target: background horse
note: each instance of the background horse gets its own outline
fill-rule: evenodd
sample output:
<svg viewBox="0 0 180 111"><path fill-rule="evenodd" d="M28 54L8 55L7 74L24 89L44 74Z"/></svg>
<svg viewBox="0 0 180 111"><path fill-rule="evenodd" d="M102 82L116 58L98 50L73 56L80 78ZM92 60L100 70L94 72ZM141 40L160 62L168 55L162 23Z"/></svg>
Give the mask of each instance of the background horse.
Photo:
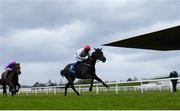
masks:
<svg viewBox="0 0 180 111"><path fill-rule="evenodd" d="M61 75L67 77L65 78L69 81L68 82L65 86L65 97L67 94L67 89L68 89L70 85L71 87L74 91L75 91L77 95L80 95L76 90L74 86L74 85L73 81L74 83L75 78L84 79L91 79L91 85L89 89L89 91L92 91L93 83L93 81L94 79L100 82L106 87L108 88L108 86L98 77L97 76L95 72L96 72L95 69L95 65L97 60L99 60L103 62L107 61L106 60L106 59L103 54L102 49L97 48L91 55L89 58L81 63L78 68L75 75L73 75L70 71L70 67L74 64L69 64L61 71Z"/></svg>
<svg viewBox="0 0 180 111"><path fill-rule="evenodd" d="M21 64L17 63L13 65L12 71L8 72L9 73L7 79L7 81L5 76L7 72L6 71L2 73L0 82L3 86L3 96L6 95L7 97L6 85L10 86L9 87L9 91L11 92L11 96L15 95L17 91L18 90L19 90L20 86L20 84L18 89L17 90L16 88L16 84L18 86L19 83L17 82L18 78L19 77L17 76L21 74L21 70L20 65Z"/></svg>

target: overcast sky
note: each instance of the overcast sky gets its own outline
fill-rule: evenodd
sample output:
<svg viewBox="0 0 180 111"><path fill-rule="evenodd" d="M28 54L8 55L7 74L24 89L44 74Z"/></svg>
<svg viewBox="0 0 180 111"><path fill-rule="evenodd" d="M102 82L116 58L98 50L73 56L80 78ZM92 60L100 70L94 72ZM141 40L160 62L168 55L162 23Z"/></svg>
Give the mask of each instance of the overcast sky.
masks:
<svg viewBox="0 0 180 111"><path fill-rule="evenodd" d="M91 45L93 47L102 47L107 60L105 63L97 62L97 75L105 81L122 80L126 80L130 77L132 78L136 76L138 79L155 77L163 75L167 75L170 71L175 70L180 72L180 51L170 51L166 52L149 50L107 47L100 45L110 42L162 29L178 25L180 25L180 0L103 0L0 0L0 72L4 72L4 66L12 60L16 60L17 62L21 63L22 73L20 76L20 83L22 84L31 85L38 81L44 83L50 80L59 83L62 79L65 83L66 80L60 76L59 71L68 63L75 62L74 53L80 48L87 44Z"/></svg>

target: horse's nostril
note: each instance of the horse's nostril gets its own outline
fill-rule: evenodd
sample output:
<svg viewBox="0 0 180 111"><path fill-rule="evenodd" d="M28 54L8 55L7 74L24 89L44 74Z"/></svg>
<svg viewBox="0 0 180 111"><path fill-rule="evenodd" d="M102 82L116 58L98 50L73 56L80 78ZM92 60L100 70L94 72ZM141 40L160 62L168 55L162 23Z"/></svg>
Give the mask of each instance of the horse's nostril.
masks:
<svg viewBox="0 0 180 111"><path fill-rule="evenodd" d="M105 62L106 60L107 59L103 59L102 62Z"/></svg>
<svg viewBox="0 0 180 111"><path fill-rule="evenodd" d="M106 60L106 58L104 58L104 63Z"/></svg>

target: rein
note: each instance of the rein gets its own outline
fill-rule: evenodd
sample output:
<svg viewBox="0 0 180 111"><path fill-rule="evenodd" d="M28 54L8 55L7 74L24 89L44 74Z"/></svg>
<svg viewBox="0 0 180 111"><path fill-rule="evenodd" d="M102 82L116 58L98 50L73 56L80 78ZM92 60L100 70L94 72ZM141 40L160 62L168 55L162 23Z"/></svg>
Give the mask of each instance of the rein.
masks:
<svg viewBox="0 0 180 111"><path fill-rule="evenodd" d="M93 56L89 56L91 57L89 58L93 60L97 62L96 63L100 62L101 61L96 58L97 57L94 58ZM84 63L83 63L85 65L93 68L96 67L90 64Z"/></svg>
<svg viewBox="0 0 180 111"><path fill-rule="evenodd" d="M100 60L97 60L96 63L100 62Z"/></svg>
<svg viewBox="0 0 180 111"><path fill-rule="evenodd" d="M91 65L86 63L82 63L85 65L90 67L94 67Z"/></svg>
<svg viewBox="0 0 180 111"><path fill-rule="evenodd" d="M82 63L87 66L95 68L93 66L93 65L88 64L86 63ZM100 62L100 60L97 60L96 63Z"/></svg>
<svg viewBox="0 0 180 111"><path fill-rule="evenodd" d="M84 63L83 62L84 65L94 68L94 66L90 64ZM92 57L90 58L93 60L96 60L96 64L98 62L97 59L95 59Z"/></svg>

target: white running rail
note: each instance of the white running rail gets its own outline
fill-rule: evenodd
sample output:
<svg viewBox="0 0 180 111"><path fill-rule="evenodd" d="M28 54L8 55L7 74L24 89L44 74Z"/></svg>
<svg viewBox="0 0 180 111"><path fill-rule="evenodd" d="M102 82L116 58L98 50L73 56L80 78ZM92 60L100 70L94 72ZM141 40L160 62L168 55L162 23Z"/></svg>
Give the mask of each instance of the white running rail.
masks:
<svg viewBox="0 0 180 111"><path fill-rule="evenodd" d="M179 78L169 78L165 79L147 80L134 81L124 82L120 82L106 83L109 85L109 89L106 88L101 85L103 84L94 84L93 87L93 91L97 93L95 94L100 94L98 93L103 92L114 91L116 93L130 91L142 91L140 92L144 93L144 91L153 90L159 90L161 92L163 90L168 90L172 92L172 85L171 80L176 79L180 80L180 76ZM32 94L38 95L39 94L44 93L48 95L49 94L56 94L62 92L60 93L64 93L64 86L50 86L46 87L37 87L25 88L21 88L18 94L23 93L27 95ZM79 85L75 85L75 87L79 93L81 93L88 92L89 90L90 84L83 84ZM72 92L74 91L70 88L68 88L68 92ZM177 84L177 88L180 88L180 84ZM2 89L0 89L0 93L2 94ZM127 85L124 85L125 84ZM129 84L131 85L128 85Z"/></svg>

